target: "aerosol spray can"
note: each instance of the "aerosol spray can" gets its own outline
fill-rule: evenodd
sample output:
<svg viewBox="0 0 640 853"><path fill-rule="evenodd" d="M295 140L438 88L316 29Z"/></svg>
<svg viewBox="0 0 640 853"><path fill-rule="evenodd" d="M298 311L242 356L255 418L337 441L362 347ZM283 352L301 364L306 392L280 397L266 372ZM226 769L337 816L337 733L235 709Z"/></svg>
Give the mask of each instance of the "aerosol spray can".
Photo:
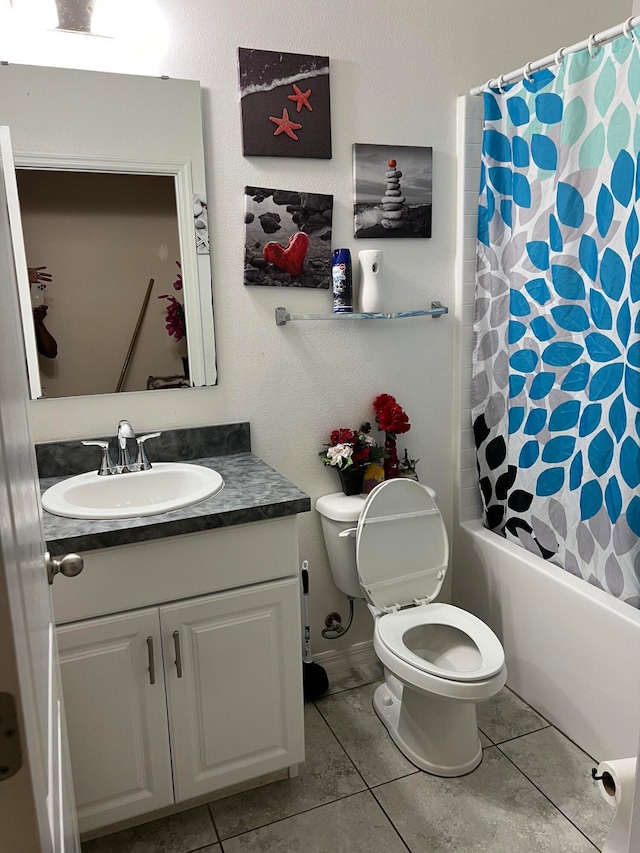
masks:
<svg viewBox="0 0 640 853"><path fill-rule="evenodd" d="M334 250L332 260L333 306L334 313L353 313L353 296L351 255L349 249L343 248Z"/></svg>

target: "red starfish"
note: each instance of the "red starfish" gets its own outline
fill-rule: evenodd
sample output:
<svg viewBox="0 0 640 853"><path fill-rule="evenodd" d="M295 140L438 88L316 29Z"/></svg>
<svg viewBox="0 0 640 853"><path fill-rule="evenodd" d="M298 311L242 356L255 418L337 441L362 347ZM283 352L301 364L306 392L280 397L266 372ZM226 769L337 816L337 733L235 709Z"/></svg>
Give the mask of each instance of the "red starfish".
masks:
<svg viewBox="0 0 640 853"><path fill-rule="evenodd" d="M311 89L308 89L304 94L296 84L292 84L296 94L287 96L289 100L296 101L297 105L297 112L299 113L304 105L311 112L312 108L308 101L311 94Z"/></svg>
<svg viewBox="0 0 640 853"><path fill-rule="evenodd" d="M289 118L288 111L285 107L281 119L270 115L268 119L278 125L274 135L278 135L282 133L286 133L291 138L297 141L298 137L293 131L301 128L303 125L292 122Z"/></svg>

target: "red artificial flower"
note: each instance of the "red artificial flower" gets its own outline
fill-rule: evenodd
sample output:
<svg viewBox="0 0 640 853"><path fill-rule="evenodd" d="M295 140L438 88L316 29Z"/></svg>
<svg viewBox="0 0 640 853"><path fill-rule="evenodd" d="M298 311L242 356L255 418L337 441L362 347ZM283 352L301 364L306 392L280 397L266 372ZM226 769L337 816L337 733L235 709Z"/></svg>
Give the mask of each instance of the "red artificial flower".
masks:
<svg viewBox="0 0 640 853"><path fill-rule="evenodd" d="M409 431L411 427L408 416L392 395L382 394L375 399L373 404L376 415L376 420L380 429L387 433L394 435L401 434Z"/></svg>
<svg viewBox="0 0 640 853"><path fill-rule="evenodd" d="M381 409L390 403L396 404L395 398L388 394L382 394L374 399L373 403L373 407L376 413Z"/></svg>
<svg viewBox="0 0 640 853"><path fill-rule="evenodd" d="M341 444L353 444L355 440L355 435L352 430L341 428L332 431L330 437L330 445Z"/></svg>
<svg viewBox="0 0 640 853"><path fill-rule="evenodd" d="M356 466L367 464L370 454L370 447L366 446L358 450L354 450L352 457L352 463Z"/></svg>

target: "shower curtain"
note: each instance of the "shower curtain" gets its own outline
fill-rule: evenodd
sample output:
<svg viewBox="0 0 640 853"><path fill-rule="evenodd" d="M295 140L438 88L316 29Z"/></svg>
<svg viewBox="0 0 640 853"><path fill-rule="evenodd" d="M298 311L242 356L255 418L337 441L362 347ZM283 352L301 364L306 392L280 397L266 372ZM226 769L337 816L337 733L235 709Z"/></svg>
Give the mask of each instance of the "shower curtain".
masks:
<svg viewBox="0 0 640 853"><path fill-rule="evenodd" d="M568 55L561 63L510 86L486 91L479 208L472 413L485 526L634 606L640 607L640 215L640 51L636 39L623 36L604 46Z"/></svg>

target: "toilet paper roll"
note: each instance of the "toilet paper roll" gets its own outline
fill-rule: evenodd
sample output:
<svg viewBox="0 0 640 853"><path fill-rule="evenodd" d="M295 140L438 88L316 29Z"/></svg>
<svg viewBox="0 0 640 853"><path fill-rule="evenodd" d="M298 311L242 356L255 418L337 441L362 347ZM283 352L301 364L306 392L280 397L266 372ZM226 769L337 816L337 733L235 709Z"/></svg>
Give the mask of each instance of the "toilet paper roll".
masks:
<svg viewBox="0 0 640 853"><path fill-rule="evenodd" d="M632 809L634 797L637 758L629 758L611 761L604 761L599 764L596 775L603 777L596 782L603 798L616 808L616 813L604 846L601 853L627 853Z"/></svg>

